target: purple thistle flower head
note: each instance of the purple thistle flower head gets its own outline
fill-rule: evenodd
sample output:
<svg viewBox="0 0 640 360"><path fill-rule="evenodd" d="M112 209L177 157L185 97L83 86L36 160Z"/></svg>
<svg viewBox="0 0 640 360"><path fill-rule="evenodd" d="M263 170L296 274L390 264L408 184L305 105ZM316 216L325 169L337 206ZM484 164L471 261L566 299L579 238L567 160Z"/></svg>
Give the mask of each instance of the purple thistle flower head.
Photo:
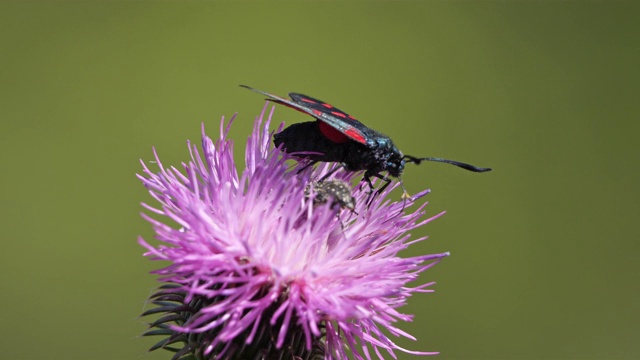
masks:
<svg viewBox="0 0 640 360"><path fill-rule="evenodd" d="M404 213L426 190L405 201L386 200L395 183L367 204L368 187L356 186L351 197L344 194L344 184L359 174L338 171L332 175L339 192L324 192L317 181L336 165L327 165L301 170L304 166L272 145L269 125L274 108L263 123L266 106L255 122L246 147L244 169L238 174L233 156L233 142L227 138L234 116L227 124L222 120L219 139L214 142L202 131L202 150L189 142L191 160L180 169L164 167L154 149L158 172L153 171L142 161L143 174L138 176L160 206L143 205L151 215L142 215L153 225L159 245L153 245L140 237L138 242L149 250L144 256L169 262L167 266L154 272L163 284L151 298L156 307L144 313L162 315L145 335L165 335L152 349L165 348L176 352L174 359L193 357L200 359L253 359L294 358L357 359L382 358L382 350L394 357L397 350L418 355L436 354L410 351L397 346L387 334L415 339L394 325L398 320L411 321L413 317L398 310L414 292L430 292L431 283L408 287L423 272L449 253L402 258L397 253L423 238L411 240L408 232L442 215L422 220L424 204L412 213Z"/></svg>

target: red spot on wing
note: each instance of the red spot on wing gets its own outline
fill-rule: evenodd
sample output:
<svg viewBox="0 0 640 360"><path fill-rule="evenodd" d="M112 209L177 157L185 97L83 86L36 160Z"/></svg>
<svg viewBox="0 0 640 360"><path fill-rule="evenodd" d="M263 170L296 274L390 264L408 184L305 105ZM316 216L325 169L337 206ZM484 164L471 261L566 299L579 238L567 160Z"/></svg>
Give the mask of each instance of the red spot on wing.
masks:
<svg viewBox="0 0 640 360"><path fill-rule="evenodd" d="M311 103L315 104L316 102L312 100L306 98L302 98L300 99L304 102Z"/></svg>
<svg viewBox="0 0 640 360"><path fill-rule="evenodd" d="M327 103L323 103L322 106L323 106L330 109L334 107L333 106Z"/></svg>
<svg viewBox="0 0 640 360"><path fill-rule="evenodd" d="M346 135L350 138L362 144L366 144L366 140L364 136L361 132L354 128L349 128L343 133Z"/></svg>
<svg viewBox="0 0 640 360"><path fill-rule="evenodd" d="M323 114L324 113L318 110L312 110L313 114L314 114L318 116L322 116Z"/></svg>
<svg viewBox="0 0 640 360"><path fill-rule="evenodd" d="M355 117L354 117L350 115L348 115L349 118L355 120L356 120Z"/></svg>
<svg viewBox="0 0 640 360"><path fill-rule="evenodd" d="M349 138L344 134L338 130L327 124L319 120L319 128L321 132L326 138L335 143L343 143L349 141Z"/></svg>
<svg viewBox="0 0 640 360"><path fill-rule="evenodd" d="M348 116L345 114L340 112L334 111L332 111L331 114L338 116L342 118L346 118Z"/></svg>

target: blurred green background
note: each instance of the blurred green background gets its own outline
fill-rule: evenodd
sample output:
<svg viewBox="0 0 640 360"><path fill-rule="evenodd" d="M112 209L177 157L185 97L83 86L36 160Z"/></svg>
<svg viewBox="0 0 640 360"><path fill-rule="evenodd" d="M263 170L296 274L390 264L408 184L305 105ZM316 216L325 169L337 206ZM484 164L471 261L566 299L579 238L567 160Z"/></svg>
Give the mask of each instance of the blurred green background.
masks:
<svg viewBox="0 0 640 360"><path fill-rule="evenodd" d="M418 337L418 342L400 341L400 345L418 350L441 351L440 359L640 359L640 285L638 219L640 39L640 6L632 2L506 2L184 2L0 2L0 90L2 187L1 326L2 359L169 359L169 353L145 351L156 339L136 338L146 327L137 317L156 282L148 272L160 265L143 258L136 236L152 237L151 227L139 217L141 201L152 201L134 174L140 170L138 159L152 160L151 146L156 146L165 164L178 164L188 158L186 139L199 141L200 124L205 121L210 135L217 136L219 117L240 113L232 133L241 150L253 120L264 105L262 97L236 86L243 83L277 94L298 91L329 101L390 136L405 153L421 156L439 156L495 168L491 174L475 174L442 164L409 165L403 180L410 192L431 187L429 215L447 209L447 215L414 233L432 237L412 250L419 254L451 250L452 256L422 276L438 282L436 294L415 296L404 311L416 313L415 322L400 326ZM276 119L291 122L304 120L297 112L277 108Z"/></svg>

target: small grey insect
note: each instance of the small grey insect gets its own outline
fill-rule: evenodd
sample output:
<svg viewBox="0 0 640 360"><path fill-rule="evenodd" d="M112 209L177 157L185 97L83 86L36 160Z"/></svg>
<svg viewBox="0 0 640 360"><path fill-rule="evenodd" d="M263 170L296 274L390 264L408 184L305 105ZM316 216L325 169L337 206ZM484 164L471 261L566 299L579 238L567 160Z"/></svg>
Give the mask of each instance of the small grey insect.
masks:
<svg viewBox="0 0 640 360"><path fill-rule="evenodd" d="M305 194L309 196L312 188L315 195L313 200L315 205L324 204L331 200L331 208L338 206L343 209L348 209L353 212L355 208L355 199L351 194L352 189L351 189L350 184L342 180L325 180L314 182L305 189Z"/></svg>

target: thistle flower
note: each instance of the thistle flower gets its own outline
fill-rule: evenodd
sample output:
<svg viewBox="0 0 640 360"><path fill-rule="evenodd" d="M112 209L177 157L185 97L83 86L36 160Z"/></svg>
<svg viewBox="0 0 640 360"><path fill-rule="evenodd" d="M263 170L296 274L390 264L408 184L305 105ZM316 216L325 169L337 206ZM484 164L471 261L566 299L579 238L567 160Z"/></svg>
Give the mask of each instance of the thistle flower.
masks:
<svg viewBox="0 0 640 360"><path fill-rule="evenodd" d="M395 350L423 356L436 353L410 351L397 346L389 336L414 337L393 325L398 321L411 321L413 316L397 311L414 292L430 292L431 283L408 287L423 272L449 253L402 258L397 253L423 238L410 241L408 232L442 215L422 220L425 203L412 213L404 213L416 200L427 194L427 189L407 200L395 202L386 199L396 183L367 203L368 186L354 188L355 209L351 211L327 202L314 201L314 192L307 188L336 165L327 165L301 170L305 166L272 146L268 128L274 111L273 107L265 123L266 106L255 122L246 146L244 170L238 174L233 156L233 142L227 138L234 117L226 124L222 118L219 141L212 141L202 128L202 150L188 142L192 160L182 164L182 170L164 167L154 149L158 172L154 172L142 161L143 174L138 176L160 206L143 205L152 215L142 214L153 226L159 245L152 245L141 237L138 242L147 249L145 256L169 262L167 266L154 272L163 284L150 298L156 306L142 315L161 314L145 335L165 336L152 349L164 348L175 352L174 359L345 359L350 356L356 359L382 358L382 350L395 357ZM347 182L359 174L337 171L332 177Z"/></svg>

